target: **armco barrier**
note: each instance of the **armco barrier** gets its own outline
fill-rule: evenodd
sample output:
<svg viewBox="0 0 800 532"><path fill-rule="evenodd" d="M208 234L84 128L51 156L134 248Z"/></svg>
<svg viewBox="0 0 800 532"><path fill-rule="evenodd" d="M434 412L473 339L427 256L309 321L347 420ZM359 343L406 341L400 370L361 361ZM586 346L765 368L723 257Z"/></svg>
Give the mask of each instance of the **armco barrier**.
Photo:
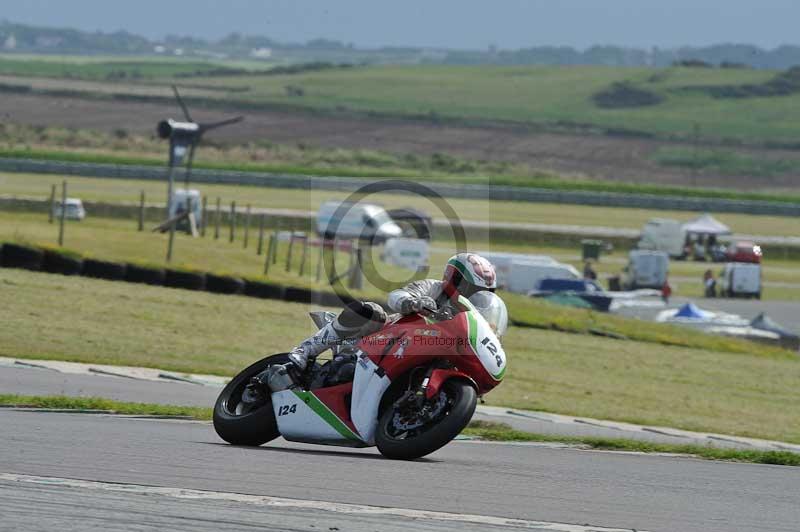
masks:
<svg viewBox="0 0 800 532"><path fill-rule="evenodd" d="M721 212L789 216L800 216L800 204L751 200L736 200L717 198L702 198L586 191L570 191L510 186L421 182L429 189L446 198L484 199L613 207L631 207L662 210L674 210L698 212ZM352 192L369 182L364 179L348 177L325 177L200 169L194 169L192 176L193 182L245 185L313 190L326 190ZM165 175L163 168L155 166L125 165L7 158L0 160L0 171L53 174L126 179L163 180Z"/></svg>

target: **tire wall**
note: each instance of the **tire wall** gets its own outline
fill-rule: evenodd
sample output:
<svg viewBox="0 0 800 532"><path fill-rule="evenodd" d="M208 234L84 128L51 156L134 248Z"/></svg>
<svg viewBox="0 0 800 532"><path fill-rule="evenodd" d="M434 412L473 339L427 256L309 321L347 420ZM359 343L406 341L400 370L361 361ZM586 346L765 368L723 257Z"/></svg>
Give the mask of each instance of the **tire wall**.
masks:
<svg viewBox="0 0 800 532"><path fill-rule="evenodd" d="M56 249L46 249L10 243L0 244L0 267L23 269L66 275L78 275L93 278L190 290L277 300L333 307L340 307L352 301L352 297L345 294L341 295L332 292L295 287L288 287L270 282L245 279L211 273L169 269L91 259L84 259L72 253L63 253Z"/></svg>

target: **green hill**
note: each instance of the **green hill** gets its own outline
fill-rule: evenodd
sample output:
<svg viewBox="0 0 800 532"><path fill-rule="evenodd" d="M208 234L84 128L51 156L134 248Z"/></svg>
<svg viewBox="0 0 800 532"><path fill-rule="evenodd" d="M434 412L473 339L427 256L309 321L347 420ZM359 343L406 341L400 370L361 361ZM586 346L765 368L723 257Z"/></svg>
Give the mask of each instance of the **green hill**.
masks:
<svg viewBox="0 0 800 532"><path fill-rule="evenodd" d="M478 123L495 121L555 128L590 130L614 134L634 134L664 137L691 138L695 135L718 140L791 144L800 142L800 96L793 85L784 82L789 76L772 71L744 69L678 68L657 69L602 67L464 67L415 66L411 67L370 67L294 74L235 77L193 78L189 84L235 89L221 98L251 105L279 104L331 111L353 111ZM617 105L604 105L600 98L604 94L621 95ZM626 100L625 88L652 98ZM784 87L783 91L758 90L775 86Z"/></svg>

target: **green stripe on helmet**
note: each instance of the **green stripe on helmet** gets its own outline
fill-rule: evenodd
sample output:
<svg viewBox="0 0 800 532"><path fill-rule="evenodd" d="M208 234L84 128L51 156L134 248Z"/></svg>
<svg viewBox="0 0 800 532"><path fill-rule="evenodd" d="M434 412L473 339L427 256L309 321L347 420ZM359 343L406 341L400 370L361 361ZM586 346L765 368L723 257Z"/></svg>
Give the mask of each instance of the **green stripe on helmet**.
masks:
<svg viewBox="0 0 800 532"><path fill-rule="evenodd" d="M473 274L466 267L460 260L456 258L451 258L447 264L453 266L460 271L462 275L467 279L467 281L473 283L471 284L476 284Z"/></svg>

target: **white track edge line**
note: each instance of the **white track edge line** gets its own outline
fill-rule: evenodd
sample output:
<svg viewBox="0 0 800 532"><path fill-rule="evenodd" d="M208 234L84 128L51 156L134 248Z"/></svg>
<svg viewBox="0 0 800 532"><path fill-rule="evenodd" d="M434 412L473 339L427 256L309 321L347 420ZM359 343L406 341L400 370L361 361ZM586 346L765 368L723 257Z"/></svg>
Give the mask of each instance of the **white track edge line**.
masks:
<svg viewBox="0 0 800 532"><path fill-rule="evenodd" d="M294 508L357 515L378 515L414 519L468 523L481 525L544 530L554 532L632 532L630 528L626 529L517 519L488 516L362 505L311 500L306 500L189 489L150 486L134 484L114 483L65 478L36 476L10 473L0 473L0 481L34 484L147 495L155 495L180 499L200 499L225 501L264 506Z"/></svg>

